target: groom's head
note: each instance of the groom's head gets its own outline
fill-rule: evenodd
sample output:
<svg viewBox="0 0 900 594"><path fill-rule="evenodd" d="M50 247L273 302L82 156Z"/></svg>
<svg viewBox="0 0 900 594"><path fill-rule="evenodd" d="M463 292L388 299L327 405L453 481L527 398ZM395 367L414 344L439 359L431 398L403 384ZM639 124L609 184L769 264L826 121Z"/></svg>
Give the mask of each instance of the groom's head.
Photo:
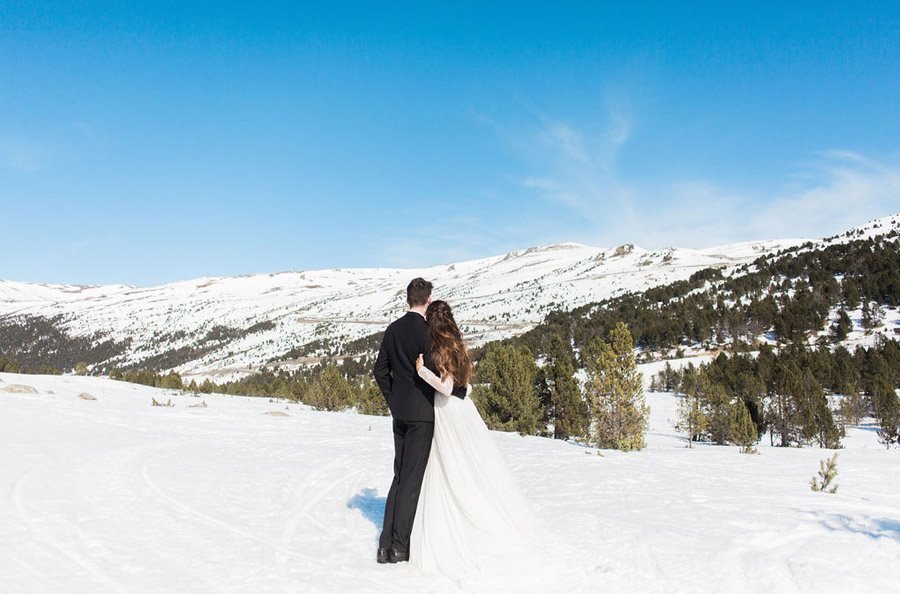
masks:
<svg viewBox="0 0 900 594"><path fill-rule="evenodd" d="M409 284L407 288L407 301L410 307L420 307L427 306L430 300L432 291L432 283L421 278L414 278Z"/></svg>

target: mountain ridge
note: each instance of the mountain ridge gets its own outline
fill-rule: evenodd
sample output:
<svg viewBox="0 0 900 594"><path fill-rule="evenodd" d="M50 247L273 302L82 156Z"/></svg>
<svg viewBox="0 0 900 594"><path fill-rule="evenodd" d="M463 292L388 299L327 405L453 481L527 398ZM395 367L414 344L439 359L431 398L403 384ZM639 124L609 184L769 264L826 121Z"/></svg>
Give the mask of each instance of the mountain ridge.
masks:
<svg viewBox="0 0 900 594"><path fill-rule="evenodd" d="M56 285L0 281L0 320L8 324L35 318L51 321L62 333L101 344L112 340L120 354L90 363L135 367L144 363L164 370L173 369L188 377L214 377L220 380L245 375L272 361L349 354L343 347L354 342L365 345L359 352L372 350L369 338L405 309L405 285L414 275L431 279L435 285L435 297L451 301L471 345L518 335L542 321L549 311L574 307L684 279L699 270L712 267L730 270L766 254L887 233L900 228L900 215L890 215L822 240L791 239L742 242L702 248L672 248L649 250L630 244L604 249L570 242L536 247L473 260L418 268L346 268L278 272L226 277L203 277L151 287L120 285Z"/></svg>

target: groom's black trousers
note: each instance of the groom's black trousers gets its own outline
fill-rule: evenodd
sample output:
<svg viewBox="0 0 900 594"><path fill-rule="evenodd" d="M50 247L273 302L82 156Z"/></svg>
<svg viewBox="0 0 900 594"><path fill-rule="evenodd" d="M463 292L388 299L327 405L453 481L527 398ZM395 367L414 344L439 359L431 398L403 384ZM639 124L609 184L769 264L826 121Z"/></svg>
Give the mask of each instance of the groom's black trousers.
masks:
<svg viewBox="0 0 900 594"><path fill-rule="evenodd" d="M394 477L387 497L383 528L379 542L379 548L393 548L408 553L411 533L425 470L429 457L434 429L434 423L430 421L404 421L394 419L393 428L395 449L394 468Z"/></svg>

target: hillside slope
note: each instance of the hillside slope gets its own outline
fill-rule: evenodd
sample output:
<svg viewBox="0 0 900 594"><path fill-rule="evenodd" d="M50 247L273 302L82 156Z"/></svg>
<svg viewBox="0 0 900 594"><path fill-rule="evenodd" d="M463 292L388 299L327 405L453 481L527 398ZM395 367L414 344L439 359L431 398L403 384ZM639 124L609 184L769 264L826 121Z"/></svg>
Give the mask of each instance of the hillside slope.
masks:
<svg viewBox="0 0 900 594"><path fill-rule="evenodd" d="M450 301L472 344L519 334L541 321L550 310L575 306L685 278L700 269L747 263L762 254L801 244L796 240L737 244L702 250L673 249L651 252L632 246L606 249L570 244L541 247L490 258L421 269L336 269L221 278L204 278L147 288L120 286L85 287L41 285L0 281L0 317L13 321L32 315L48 321L70 337L91 337L95 345L105 340L115 342L117 357L101 358L96 364L113 359L119 365L147 364L160 369L175 368L184 375L223 377L248 371L292 351L291 357L336 353L349 342L377 333L405 308L405 288L410 279L421 276L435 282L435 297Z"/></svg>
<svg viewBox="0 0 900 594"><path fill-rule="evenodd" d="M175 369L188 378L210 377L220 381L243 375L274 361L287 366L309 362L311 357L370 352L377 347L376 333L404 309L404 289L411 277L422 276L435 282L435 297L451 301L471 345L521 334L541 322L550 311L565 310L684 279L700 270L714 266L728 272L759 257L788 250L802 250L896 232L900 227L900 215L894 215L819 241L784 240L740 243L697 250L674 248L650 252L631 245L608 249L572 244L553 245L444 266L416 269L341 269L199 279L146 288L117 285L93 287L47 285L0 281L0 327L14 348L40 354L36 361L67 369L82 360L99 367L140 365L162 370Z"/></svg>

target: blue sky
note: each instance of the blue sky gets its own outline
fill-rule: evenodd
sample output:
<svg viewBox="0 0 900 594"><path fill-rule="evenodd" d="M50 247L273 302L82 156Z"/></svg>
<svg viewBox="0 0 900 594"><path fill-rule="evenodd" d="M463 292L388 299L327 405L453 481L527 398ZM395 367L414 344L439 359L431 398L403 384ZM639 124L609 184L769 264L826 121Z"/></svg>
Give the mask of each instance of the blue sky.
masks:
<svg viewBox="0 0 900 594"><path fill-rule="evenodd" d="M752 239L823 236L900 210L900 15L897 3L749 3L726 11L713 4L632 3L629 9L596 3L189 3L12 2L0 4L0 278L41 282L154 284L191 277L331 267L426 265L490 255L565 240L609 247L630 241L649 248L671 245L698 247Z"/></svg>

